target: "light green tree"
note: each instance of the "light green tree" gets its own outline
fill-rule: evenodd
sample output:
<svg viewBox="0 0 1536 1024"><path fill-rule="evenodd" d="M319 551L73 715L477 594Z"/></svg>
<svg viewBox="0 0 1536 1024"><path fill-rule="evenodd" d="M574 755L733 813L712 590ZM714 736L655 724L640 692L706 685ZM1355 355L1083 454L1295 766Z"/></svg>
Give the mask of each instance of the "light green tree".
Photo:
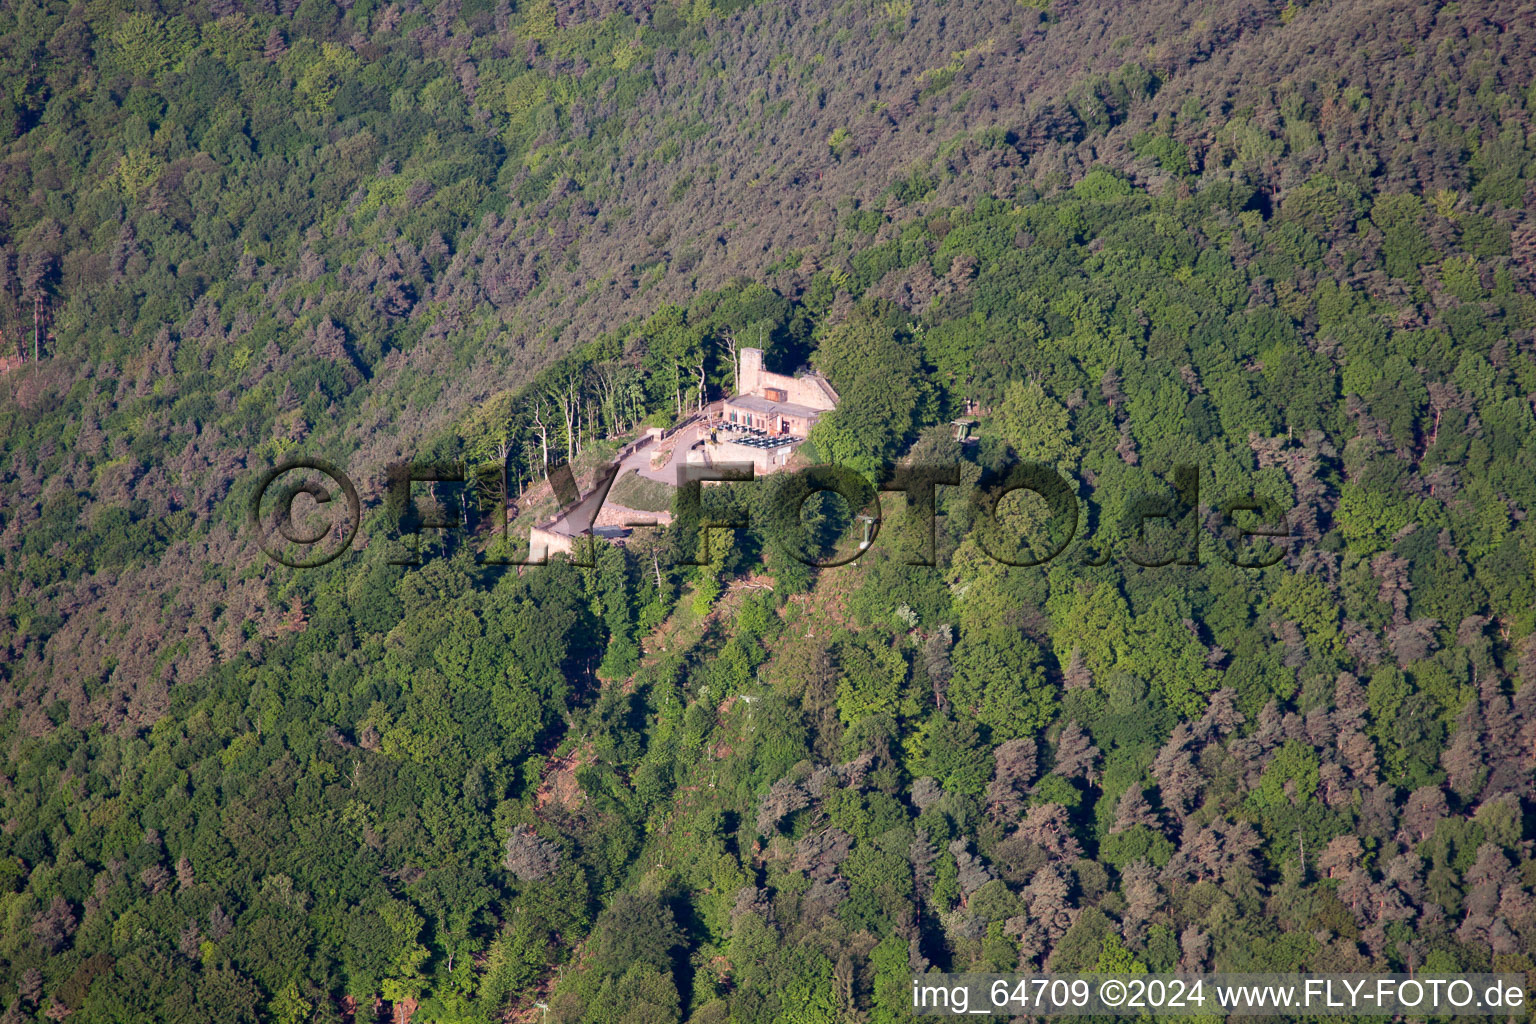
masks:
<svg viewBox="0 0 1536 1024"><path fill-rule="evenodd" d="M995 429L1023 460L1071 468L1081 454L1081 447L1073 442L1069 414L1065 407L1050 396L1038 382L1025 383L1016 381L1009 384L994 419Z"/></svg>

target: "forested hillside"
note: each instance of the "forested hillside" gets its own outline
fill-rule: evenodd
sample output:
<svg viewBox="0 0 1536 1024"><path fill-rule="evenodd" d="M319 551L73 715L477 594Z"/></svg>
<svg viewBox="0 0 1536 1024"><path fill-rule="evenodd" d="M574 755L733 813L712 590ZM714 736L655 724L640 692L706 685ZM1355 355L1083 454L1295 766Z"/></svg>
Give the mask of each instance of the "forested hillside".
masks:
<svg viewBox="0 0 1536 1024"><path fill-rule="evenodd" d="M10 3L0 16L0 1005L1 1021L232 1021L881 1022L905 1019L909 977L926 970L1535 971L1536 918L1536 23L1520 4L1167 2L531 3L213 0L205 5ZM934 566L918 516L886 492L884 529L855 564L817 570L783 527L788 477L709 489L712 518L748 523L699 554L686 530L644 530L583 566L487 567L490 514L434 539L408 568L384 501L386 464L402 456L502 468L515 523L551 502L542 477L566 462L584 479L642 426L667 426L732 388L734 350L824 372L841 397L801 453L875 478L893 463L958 464L963 487L940 489ZM356 550L313 571L273 565L245 523L258 476L293 455L344 465L365 500ZM994 558L973 485L1023 459L1057 467L1081 506L1072 541L1047 565L1007 566ZM1200 505L1165 523L1175 563L1151 567L1136 510L1174 499L1178 465L1197 468ZM1289 532L1259 569L1222 526L1227 502L1282 511ZM810 554L848 550L851 509L829 499L808 505ZM1012 498L1010 522L1046 546L1044 504ZM950 421L977 416L980 441L960 445Z"/></svg>

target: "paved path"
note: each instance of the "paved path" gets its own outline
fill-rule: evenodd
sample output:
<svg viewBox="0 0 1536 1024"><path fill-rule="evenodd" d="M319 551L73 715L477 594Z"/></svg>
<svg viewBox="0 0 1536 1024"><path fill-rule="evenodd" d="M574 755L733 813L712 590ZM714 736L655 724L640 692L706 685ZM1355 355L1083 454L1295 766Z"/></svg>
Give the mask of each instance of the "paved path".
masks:
<svg viewBox="0 0 1536 1024"><path fill-rule="evenodd" d="M632 470L645 478L672 486L677 483L677 467L685 462L686 453L698 439L705 425L701 422L683 427L667 442L673 444L666 463L659 469L652 468L652 455L659 444L653 442L631 454L621 465L620 475Z"/></svg>
<svg viewBox="0 0 1536 1024"><path fill-rule="evenodd" d="M712 403L706 409L706 414L693 414L677 432L663 442L651 442L639 448L624 459L620 468L620 476L632 469L643 477L672 486L676 486L678 466L684 464L687 451L702 437L707 427L707 414L718 413L717 403ZM660 443L672 445L668 460L660 469L652 469L650 458Z"/></svg>
<svg viewBox="0 0 1536 1024"><path fill-rule="evenodd" d="M619 471L614 479L615 483L627 473L633 471L648 479L676 487L678 468L685 462L686 454L707 430L707 416L697 413L672 435L663 441L650 441L633 451L621 461ZM600 491L594 490L565 512L546 524L545 528L562 535L577 535L588 527L606 506L599 503ZM651 458L656 449L663 444L671 446L667 462L659 469L652 469ZM635 517L657 519L655 514L634 512ZM706 412L713 411L708 406Z"/></svg>

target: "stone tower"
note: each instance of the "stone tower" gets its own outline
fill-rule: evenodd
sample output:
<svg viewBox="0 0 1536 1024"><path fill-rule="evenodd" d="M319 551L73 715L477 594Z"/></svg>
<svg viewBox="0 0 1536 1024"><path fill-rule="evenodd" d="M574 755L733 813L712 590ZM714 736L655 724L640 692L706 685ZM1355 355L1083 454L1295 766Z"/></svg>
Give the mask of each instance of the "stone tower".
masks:
<svg viewBox="0 0 1536 1024"><path fill-rule="evenodd" d="M760 393L763 383L764 370L763 365L763 350L759 348L741 348L739 352L738 393L744 395Z"/></svg>

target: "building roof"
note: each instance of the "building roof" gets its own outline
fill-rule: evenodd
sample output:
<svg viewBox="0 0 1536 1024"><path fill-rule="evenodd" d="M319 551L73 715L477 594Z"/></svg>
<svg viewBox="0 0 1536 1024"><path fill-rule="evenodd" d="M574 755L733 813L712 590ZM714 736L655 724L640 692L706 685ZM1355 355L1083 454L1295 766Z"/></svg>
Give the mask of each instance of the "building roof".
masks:
<svg viewBox="0 0 1536 1024"><path fill-rule="evenodd" d="M757 395L736 395L725 400L725 406L768 415L782 415L810 419L818 417L825 411L798 404L786 402L775 402Z"/></svg>

